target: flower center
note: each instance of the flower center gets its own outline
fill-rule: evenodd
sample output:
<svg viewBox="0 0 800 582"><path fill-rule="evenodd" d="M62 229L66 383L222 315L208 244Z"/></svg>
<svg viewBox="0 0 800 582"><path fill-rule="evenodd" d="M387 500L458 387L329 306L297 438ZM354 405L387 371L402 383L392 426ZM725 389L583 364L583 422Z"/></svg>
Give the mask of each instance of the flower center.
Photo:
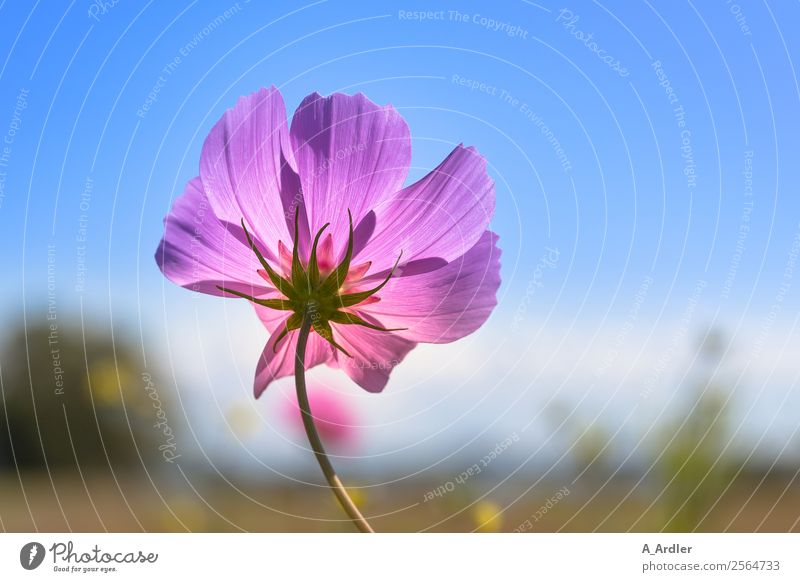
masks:
<svg viewBox="0 0 800 582"><path fill-rule="evenodd" d="M283 276L268 263L252 239L242 219L242 225L249 245L264 269L258 273L271 283L284 297L280 298L261 299L230 289L217 286L220 290L249 300L264 307L291 312L274 344L275 350L280 341L292 330L299 329L306 317L310 319L313 330L337 349L350 356L333 338L331 323L346 325L359 325L375 330L388 332L402 329L388 329L368 320L356 313L355 308L377 300L376 293L385 286L393 275L402 256L402 252L384 280L375 287L365 290L353 290L351 283L361 279L369 267L369 263L351 268L353 249L353 231L352 216L348 210L349 224L348 242L343 260L329 272L321 272L318 254L320 239L330 223L325 224L316 234L307 265L303 265L299 257L298 213L295 213L294 241L291 262Z"/></svg>

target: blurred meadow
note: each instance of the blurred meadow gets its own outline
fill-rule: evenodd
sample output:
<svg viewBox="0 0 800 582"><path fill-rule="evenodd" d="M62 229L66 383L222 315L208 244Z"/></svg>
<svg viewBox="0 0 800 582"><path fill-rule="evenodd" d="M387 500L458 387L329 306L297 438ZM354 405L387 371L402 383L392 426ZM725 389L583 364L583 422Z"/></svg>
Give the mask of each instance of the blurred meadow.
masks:
<svg viewBox="0 0 800 582"><path fill-rule="evenodd" d="M153 391L152 386L163 385L160 372L140 374L142 356L126 338L89 328L65 327L58 329L57 343L65 380L56 398L40 389L53 384L53 340L47 327L16 327L2 349L3 409L0 419L0 517L5 531L351 531L331 493L325 489L314 465L305 464L291 477L266 476L255 469L222 472L203 451L185 447L188 418L169 418L170 433L165 435L162 410L176 410L172 390ZM357 502L380 531L444 531L448 532L547 531L797 531L800 518L800 492L796 485L798 469L786 463L768 464L727 450L730 436L730 387L711 378L720 376L722 354L726 351L725 336L712 330L696 346L695 366L679 389L679 404L652 430L635 460L619 463L611 423L586 430L582 420L564 421L558 405L541 419L546 426L558 424L560 458L552 465L519 462L519 456L508 457L518 439L515 434L470 462L450 463L414 476L393 470L391 464L378 471L358 471L360 460L350 466L345 477ZM326 444L339 452L358 440L361 429L341 395L318 385L311 395ZM227 412L228 430L245 434L258 429L259 420L235 408ZM289 402L279 429L301 438L298 409ZM175 456L173 433L185 443L182 451Z"/></svg>

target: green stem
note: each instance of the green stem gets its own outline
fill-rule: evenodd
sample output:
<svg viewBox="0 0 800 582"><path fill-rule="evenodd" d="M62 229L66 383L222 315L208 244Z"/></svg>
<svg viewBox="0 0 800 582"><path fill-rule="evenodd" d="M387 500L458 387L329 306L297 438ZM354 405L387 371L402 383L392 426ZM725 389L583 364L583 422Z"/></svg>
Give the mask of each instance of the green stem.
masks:
<svg viewBox="0 0 800 582"><path fill-rule="evenodd" d="M304 359L308 339L312 323L311 314L305 313L299 333L296 350L295 371L295 377L297 396L304 426L308 439L317 461L330 487L344 510L357 528L363 533L374 533L374 531L353 502L335 471L325 451L315 425L311 411L306 388Z"/></svg>

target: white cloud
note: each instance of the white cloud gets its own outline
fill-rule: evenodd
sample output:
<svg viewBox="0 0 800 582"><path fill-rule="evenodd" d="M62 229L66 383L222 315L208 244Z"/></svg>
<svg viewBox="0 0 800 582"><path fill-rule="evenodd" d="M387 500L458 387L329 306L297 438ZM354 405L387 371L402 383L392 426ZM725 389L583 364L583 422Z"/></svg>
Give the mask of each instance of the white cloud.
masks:
<svg viewBox="0 0 800 582"><path fill-rule="evenodd" d="M653 419L669 414L665 408L675 395L696 352L696 329L682 335L676 326L655 330L633 328L620 335L623 322L612 322L597 330L585 326L568 329L553 321L540 329L526 328L507 336L508 322L495 319L471 336L453 344L418 346L395 371L385 392L377 396L358 389L340 370L315 369L308 376L334 385L352 402L365 426L362 453L377 466L426 465L461 449L477 451L517 431L546 440L557 424L550 413L555 409L566 410L580 423L596 422L614 432L626 418L623 434L634 444ZM297 455L297 445L284 435L270 410L292 390L290 378L252 404L251 383L256 361L267 335L247 305L229 301L224 308L214 299L211 306L204 300L169 316L170 353L183 397L197 400L191 411L195 428L204 426L208 417L218 420L209 424L219 431L224 410L235 403L250 402L261 424L252 442L264 459L289 466ZM742 354L749 353L752 334L740 333L724 366L727 381L740 384L735 393L737 415L734 426L744 419L742 434L762 436L774 445L785 441L796 427L797 391L790 389L797 373L798 338L791 329L772 328L759 358L748 364ZM247 459L235 439L215 439L222 452ZM527 458L536 443L532 441L514 452L518 460Z"/></svg>

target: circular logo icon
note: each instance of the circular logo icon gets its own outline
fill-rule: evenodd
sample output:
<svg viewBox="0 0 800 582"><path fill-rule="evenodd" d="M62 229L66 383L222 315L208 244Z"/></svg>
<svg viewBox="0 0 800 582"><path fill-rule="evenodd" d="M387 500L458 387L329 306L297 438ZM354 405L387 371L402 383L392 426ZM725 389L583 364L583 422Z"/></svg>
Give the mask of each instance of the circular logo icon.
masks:
<svg viewBox="0 0 800 582"><path fill-rule="evenodd" d="M37 542L29 542L23 546L20 552L20 562L23 568L27 570L33 570L40 566L44 559L46 554L44 546Z"/></svg>

